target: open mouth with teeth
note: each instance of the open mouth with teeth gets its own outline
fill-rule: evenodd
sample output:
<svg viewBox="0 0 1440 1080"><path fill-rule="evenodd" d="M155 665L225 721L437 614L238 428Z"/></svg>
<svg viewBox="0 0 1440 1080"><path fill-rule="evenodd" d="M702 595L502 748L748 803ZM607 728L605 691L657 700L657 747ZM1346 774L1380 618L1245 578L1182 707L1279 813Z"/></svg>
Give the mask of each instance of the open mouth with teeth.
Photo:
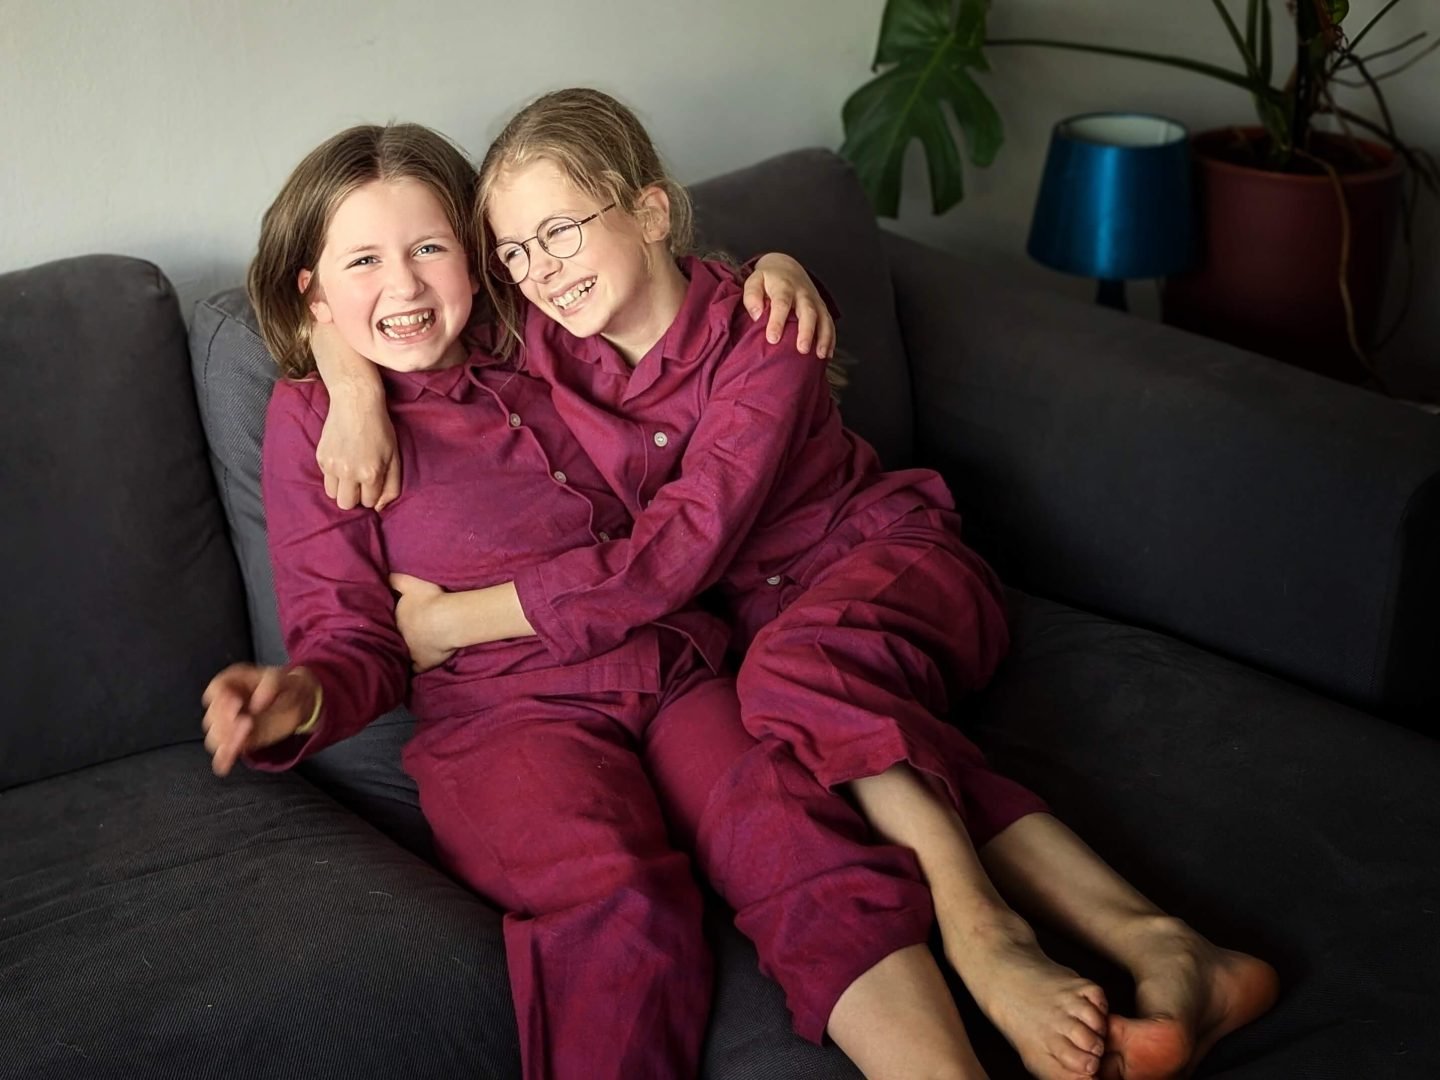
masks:
<svg viewBox="0 0 1440 1080"><path fill-rule="evenodd" d="M565 293L552 297L550 302L558 309L564 310L575 304L591 291L597 281L594 276L573 286Z"/></svg>
<svg viewBox="0 0 1440 1080"><path fill-rule="evenodd" d="M376 325L379 332L389 340L400 342L409 342L425 336L435 325L435 313L433 309L425 309L387 317L378 321Z"/></svg>

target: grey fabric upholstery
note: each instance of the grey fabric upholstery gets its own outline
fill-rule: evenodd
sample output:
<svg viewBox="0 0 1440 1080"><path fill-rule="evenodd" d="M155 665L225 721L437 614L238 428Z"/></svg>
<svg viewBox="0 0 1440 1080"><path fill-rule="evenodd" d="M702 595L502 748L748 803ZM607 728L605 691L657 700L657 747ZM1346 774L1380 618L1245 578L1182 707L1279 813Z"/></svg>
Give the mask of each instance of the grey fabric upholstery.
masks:
<svg viewBox="0 0 1440 1080"><path fill-rule="evenodd" d="M518 1047L497 914L296 777L241 772L221 782L210 774L203 749L193 745L157 750L0 794L5 833L0 873L0 1077L30 1080L124 1080L181 1076L351 1079L357 1076L510 1078L518 1073Z"/></svg>
<svg viewBox="0 0 1440 1080"><path fill-rule="evenodd" d="M225 538L190 387L176 376L185 364L185 334L174 293L156 268L139 260L102 256L66 260L0 276L0 480L6 506L0 521L0 563L7 573L5 649L0 650L0 789L199 735L199 694L214 672L249 653L234 555Z"/></svg>
<svg viewBox="0 0 1440 1080"><path fill-rule="evenodd" d="M1432 731L1440 726L1440 421L1424 412L1215 342L1078 302L1007 287L979 267L898 237L887 237L905 340L917 389L917 420L924 456L950 475L974 542L1014 584L1131 622L1150 625Z"/></svg>
<svg viewBox="0 0 1440 1080"><path fill-rule="evenodd" d="M286 654L278 621L260 488L260 470L265 412L278 371L266 349L244 290L236 287L195 305L189 337L192 374L208 447L232 541L240 561L246 591L255 659L264 664L284 664Z"/></svg>

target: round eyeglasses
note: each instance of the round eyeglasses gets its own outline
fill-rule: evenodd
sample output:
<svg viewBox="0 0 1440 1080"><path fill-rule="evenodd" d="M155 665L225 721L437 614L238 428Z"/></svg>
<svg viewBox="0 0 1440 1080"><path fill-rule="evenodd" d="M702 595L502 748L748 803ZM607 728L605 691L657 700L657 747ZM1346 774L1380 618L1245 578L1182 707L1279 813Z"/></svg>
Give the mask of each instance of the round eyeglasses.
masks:
<svg viewBox="0 0 1440 1080"><path fill-rule="evenodd" d="M574 256L580 251L583 240L582 226L616 206L613 202L588 216L577 220L566 216L557 216L546 219L539 226L536 235L522 242L506 241L498 244L487 260L487 266L492 275L504 282L518 284L526 279L530 266L529 243L536 242L548 254L555 258L566 259Z"/></svg>

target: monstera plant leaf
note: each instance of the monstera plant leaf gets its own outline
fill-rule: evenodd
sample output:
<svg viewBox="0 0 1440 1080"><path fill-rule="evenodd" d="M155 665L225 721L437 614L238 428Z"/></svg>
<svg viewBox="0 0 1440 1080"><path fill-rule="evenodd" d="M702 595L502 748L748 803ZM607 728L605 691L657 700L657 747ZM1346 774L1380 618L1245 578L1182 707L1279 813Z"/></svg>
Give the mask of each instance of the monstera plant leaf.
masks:
<svg viewBox="0 0 1440 1080"><path fill-rule="evenodd" d="M842 107L845 140L839 152L852 163L878 215L893 217L897 215L905 153L912 140L921 140L927 162L934 212L939 215L962 199L964 192L962 162L951 119L963 135L973 165L990 165L1004 139L999 114L969 72L989 70L982 53L988 0L886 0L873 70L886 70L854 92Z"/></svg>

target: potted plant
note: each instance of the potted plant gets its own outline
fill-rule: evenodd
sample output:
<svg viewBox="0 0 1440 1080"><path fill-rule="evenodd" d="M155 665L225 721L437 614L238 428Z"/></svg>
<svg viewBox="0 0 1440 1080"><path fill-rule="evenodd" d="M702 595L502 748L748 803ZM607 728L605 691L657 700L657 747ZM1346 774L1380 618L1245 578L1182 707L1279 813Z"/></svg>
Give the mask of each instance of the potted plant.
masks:
<svg viewBox="0 0 1440 1080"><path fill-rule="evenodd" d="M974 164L988 165L1004 141L999 115L971 74L988 70L985 49L1021 46L1060 48L1173 66L1228 83L1251 95L1259 123L1200 133L1192 140L1202 201L1203 267L1167 281L1163 304L1166 320L1342 378L1380 381L1371 361L1397 218L1403 220L1407 244L1414 197L1403 180L1440 192L1440 169L1428 154L1400 140L1380 85L1437 48L1422 32L1388 47L1362 52L1374 27L1402 0L1389 0L1357 33L1347 35L1348 0L1285 0L1284 13L1294 24L1294 60L1277 65L1270 0L1210 1L1241 56L1239 71L1195 59L1121 47L1041 38L986 38L987 0L886 0L875 63L881 73L847 99L843 110L846 138L840 152L852 162L880 214L895 216L905 147L916 137L924 144L936 214L963 198L962 166L947 111L954 116ZM1337 102L1336 86L1358 87L1373 96L1380 120L1370 119Z"/></svg>

